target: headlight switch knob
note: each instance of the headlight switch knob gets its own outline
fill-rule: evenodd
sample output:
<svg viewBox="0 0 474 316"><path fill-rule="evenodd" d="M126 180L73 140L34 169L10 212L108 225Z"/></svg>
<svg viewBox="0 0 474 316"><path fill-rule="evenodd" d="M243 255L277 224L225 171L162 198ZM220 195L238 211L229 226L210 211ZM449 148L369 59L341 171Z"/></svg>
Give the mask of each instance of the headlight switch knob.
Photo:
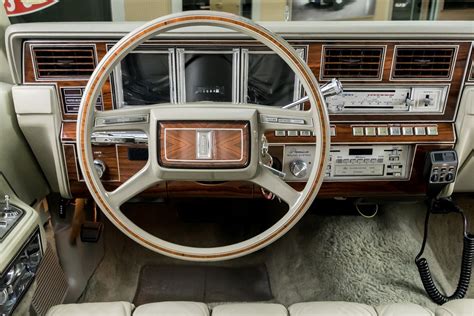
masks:
<svg viewBox="0 0 474 316"><path fill-rule="evenodd" d="M103 161L99 159L95 159L93 162L94 167L100 179L101 178L102 178L106 170L106 165Z"/></svg>

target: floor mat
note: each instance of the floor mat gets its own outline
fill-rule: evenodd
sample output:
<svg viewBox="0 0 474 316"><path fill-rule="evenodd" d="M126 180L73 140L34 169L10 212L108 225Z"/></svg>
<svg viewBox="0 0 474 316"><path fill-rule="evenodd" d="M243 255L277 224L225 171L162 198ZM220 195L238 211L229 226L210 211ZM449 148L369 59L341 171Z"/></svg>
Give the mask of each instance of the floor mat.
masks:
<svg viewBox="0 0 474 316"><path fill-rule="evenodd" d="M212 302L222 302L243 301L247 302L256 301L267 301L273 298L266 268L264 265L258 265L243 267L188 266L184 265L146 265L141 268L137 290L133 302L136 306L148 303L163 301L196 301L209 303Z"/></svg>

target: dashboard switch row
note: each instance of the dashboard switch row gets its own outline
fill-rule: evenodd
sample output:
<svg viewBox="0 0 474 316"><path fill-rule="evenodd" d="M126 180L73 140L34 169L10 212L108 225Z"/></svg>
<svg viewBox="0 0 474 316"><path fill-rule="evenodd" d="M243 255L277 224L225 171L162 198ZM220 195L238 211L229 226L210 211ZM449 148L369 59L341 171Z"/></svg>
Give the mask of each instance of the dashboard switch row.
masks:
<svg viewBox="0 0 474 316"><path fill-rule="evenodd" d="M352 126L352 132L353 136L409 136L414 136L412 135L421 136L426 136L424 135L433 136L438 136L438 126L401 126L403 127L395 126L390 126L392 127L384 126L374 127L370 126L366 127L362 126Z"/></svg>

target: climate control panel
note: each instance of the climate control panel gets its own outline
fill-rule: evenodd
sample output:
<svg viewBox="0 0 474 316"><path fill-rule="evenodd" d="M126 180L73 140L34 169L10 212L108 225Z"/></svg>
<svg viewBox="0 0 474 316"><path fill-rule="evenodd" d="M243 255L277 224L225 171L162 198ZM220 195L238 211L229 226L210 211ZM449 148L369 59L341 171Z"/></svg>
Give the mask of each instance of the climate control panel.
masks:
<svg viewBox="0 0 474 316"><path fill-rule="evenodd" d="M448 85L432 86L398 86L394 87L386 85L382 87L376 86L349 86L345 85L343 92L337 95L326 97L326 101L329 111L334 114L359 113L376 113L376 112L401 114L406 113L440 113L444 110L449 86Z"/></svg>

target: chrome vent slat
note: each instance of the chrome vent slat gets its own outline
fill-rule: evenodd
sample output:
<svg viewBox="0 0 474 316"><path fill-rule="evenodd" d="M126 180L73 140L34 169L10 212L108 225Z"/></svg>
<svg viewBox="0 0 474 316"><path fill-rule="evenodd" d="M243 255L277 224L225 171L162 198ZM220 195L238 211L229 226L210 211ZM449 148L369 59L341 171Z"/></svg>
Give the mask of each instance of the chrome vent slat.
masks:
<svg viewBox="0 0 474 316"><path fill-rule="evenodd" d="M417 47L395 47L394 62L392 78L397 79L423 78L444 79L449 79L453 69L456 50L454 47L425 47L421 48Z"/></svg>
<svg viewBox="0 0 474 316"><path fill-rule="evenodd" d="M321 79L341 78L350 79L380 79L381 77L383 67L384 47L358 47L324 46L322 54Z"/></svg>
<svg viewBox="0 0 474 316"><path fill-rule="evenodd" d="M47 78L59 78L64 77L71 78L86 78L90 76L94 70L96 64L94 46L81 46L67 47L45 46L38 46L32 48L35 65L37 72L37 77L42 79Z"/></svg>

